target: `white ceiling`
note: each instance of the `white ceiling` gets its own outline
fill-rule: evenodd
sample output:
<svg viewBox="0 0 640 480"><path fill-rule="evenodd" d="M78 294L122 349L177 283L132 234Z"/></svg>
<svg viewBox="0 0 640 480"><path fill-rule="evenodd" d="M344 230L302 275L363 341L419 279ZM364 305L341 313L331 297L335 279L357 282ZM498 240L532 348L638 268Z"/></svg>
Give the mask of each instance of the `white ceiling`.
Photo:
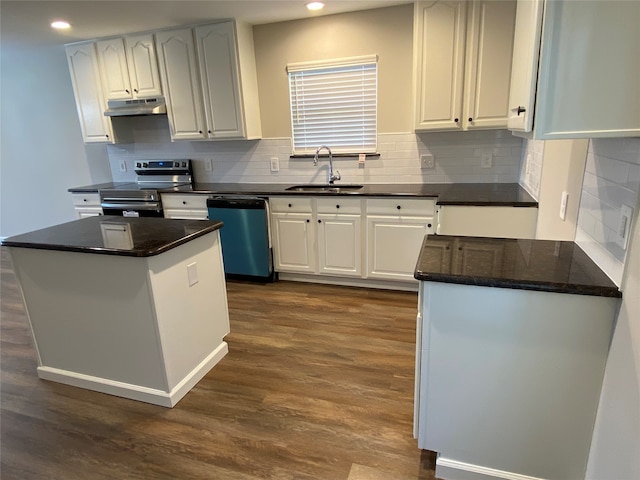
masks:
<svg viewBox="0 0 640 480"><path fill-rule="evenodd" d="M261 24L289 20L410 3L410 0L325 0L325 7L319 14L310 12L305 7L306 0L142 0L123 1L105 0L82 0L68 1L46 0L39 1L23 0L0 0L0 45L3 49L13 47L23 47L50 44L62 44L76 41L183 25L201 23L220 18L236 18L254 24ZM55 31L48 26L55 19L63 19L71 23L72 27L69 31Z"/></svg>

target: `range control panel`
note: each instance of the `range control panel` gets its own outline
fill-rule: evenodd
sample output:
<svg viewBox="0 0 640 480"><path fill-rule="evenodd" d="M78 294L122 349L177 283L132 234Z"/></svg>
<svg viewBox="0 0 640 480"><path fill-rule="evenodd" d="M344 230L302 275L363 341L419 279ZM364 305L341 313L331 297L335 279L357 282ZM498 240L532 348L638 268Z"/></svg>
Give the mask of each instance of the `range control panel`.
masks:
<svg viewBox="0 0 640 480"><path fill-rule="evenodd" d="M191 160L163 160L159 161L155 160L143 160L135 162L135 169L138 170L148 171L148 172L160 170L161 171L182 170L190 170L191 166Z"/></svg>

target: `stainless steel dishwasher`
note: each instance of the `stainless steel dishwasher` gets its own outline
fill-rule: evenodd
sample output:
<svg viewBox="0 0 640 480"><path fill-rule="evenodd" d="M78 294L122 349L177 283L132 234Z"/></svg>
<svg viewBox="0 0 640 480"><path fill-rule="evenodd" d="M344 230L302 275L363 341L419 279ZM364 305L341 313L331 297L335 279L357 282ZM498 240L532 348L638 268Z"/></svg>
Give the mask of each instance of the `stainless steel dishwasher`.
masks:
<svg viewBox="0 0 640 480"><path fill-rule="evenodd" d="M272 254L269 232L268 204L265 198L236 196L220 196L207 199L207 206L209 219L221 220L224 224L220 231L225 274L231 278L239 278L272 282L274 277Z"/></svg>

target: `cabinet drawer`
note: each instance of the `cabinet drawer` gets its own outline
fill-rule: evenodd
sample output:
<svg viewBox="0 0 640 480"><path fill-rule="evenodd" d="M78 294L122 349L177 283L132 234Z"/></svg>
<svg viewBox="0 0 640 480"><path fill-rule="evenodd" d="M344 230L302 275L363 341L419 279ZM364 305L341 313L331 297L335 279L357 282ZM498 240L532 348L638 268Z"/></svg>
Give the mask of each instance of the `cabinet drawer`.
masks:
<svg viewBox="0 0 640 480"><path fill-rule="evenodd" d="M75 206L100 206L101 202L99 193L82 193L80 194L72 194L72 201Z"/></svg>
<svg viewBox="0 0 640 480"><path fill-rule="evenodd" d="M177 209L175 208L190 209L207 209L206 202L208 195L190 194L162 194L161 198L164 209Z"/></svg>
<svg viewBox="0 0 640 480"><path fill-rule="evenodd" d="M360 214L362 210L361 205L361 200L356 198L347 198L340 196L329 198L319 198L316 200L317 210L318 213L328 213L335 214L333 213L346 214Z"/></svg>
<svg viewBox="0 0 640 480"><path fill-rule="evenodd" d="M435 199L428 199L422 198L418 199L406 198L398 198L390 199L387 198L383 199L367 199L367 214L395 215L406 215L433 216L435 212Z"/></svg>
<svg viewBox="0 0 640 480"><path fill-rule="evenodd" d="M312 199L308 197L301 198L299 197L292 196L290 197L269 197L269 204L272 212L311 213L312 213Z"/></svg>

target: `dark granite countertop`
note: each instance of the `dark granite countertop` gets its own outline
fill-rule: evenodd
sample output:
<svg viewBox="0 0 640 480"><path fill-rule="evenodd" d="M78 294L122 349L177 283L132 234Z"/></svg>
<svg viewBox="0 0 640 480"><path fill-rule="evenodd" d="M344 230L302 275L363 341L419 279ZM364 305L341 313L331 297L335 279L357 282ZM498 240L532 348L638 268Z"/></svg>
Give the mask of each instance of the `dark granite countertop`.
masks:
<svg viewBox="0 0 640 480"><path fill-rule="evenodd" d="M141 257L157 255L222 227L223 223L219 221L197 220L184 220L144 217L96 216L73 221L8 238L2 241L3 246L100 254ZM131 243L125 246L117 237L110 246L109 235L103 235L102 224L109 226L126 224L131 234Z"/></svg>
<svg viewBox="0 0 640 480"><path fill-rule="evenodd" d="M567 241L489 238L454 236L427 235L423 241L414 276L417 280L483 286L507 288L610 297L622 297L621 291L576 243Z"/></svg>
<svg viewBox="0 0 640 480"><path fill-rule="evenodd" d="M492 183L422 184L367 184L358 190L342 191L338 193L332 192L308 192L286 191L292 184L260 183L206 183L196 182L192 185L159 190L163 193L192 193L212 195L233 195L231 194L264 196L279 195L327 196L383 196L424 197L437 197L438 205L501 206L538 207L538 203L519 185L515 183ZM70 188L69 192L75 193L90 192L97 192L101 188L112 188L105 184L93 186Z"/></svg>

